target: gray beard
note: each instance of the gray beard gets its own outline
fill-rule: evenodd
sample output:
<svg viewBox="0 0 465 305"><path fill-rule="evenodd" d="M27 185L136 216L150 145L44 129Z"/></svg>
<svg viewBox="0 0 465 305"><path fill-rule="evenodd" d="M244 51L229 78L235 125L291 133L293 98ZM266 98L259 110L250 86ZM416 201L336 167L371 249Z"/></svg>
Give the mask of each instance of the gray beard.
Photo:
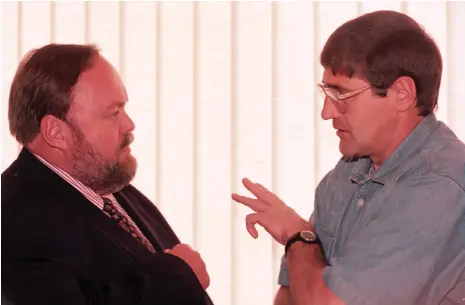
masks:
<svg viewBox="0 0 465 305"><path fill-rule="evenodd" d="M136 169L136 162L133 158L134 166L128 168L119 163L110 163L100 162L90 153L86 156L74 154L73 159L73 166L72 175L82 183L100 195L105 195L117 192L129 185L135 175Z"/></svg>
<svg viewBox="0 0 465 305"><path fill-rule="evenodd" d="M118 158L116 156L114 161L108 159L94 151L91 144L86 141L84 136L80 131L75 129L75 139L77 144L77 148L73 155L73 165L71 175L85 185L100 195L106 195L117 192L130 184L136 173L137 167L136 159L130 154L126 160L117 162ZM126 140L123 145L128 145Z"/></svg>

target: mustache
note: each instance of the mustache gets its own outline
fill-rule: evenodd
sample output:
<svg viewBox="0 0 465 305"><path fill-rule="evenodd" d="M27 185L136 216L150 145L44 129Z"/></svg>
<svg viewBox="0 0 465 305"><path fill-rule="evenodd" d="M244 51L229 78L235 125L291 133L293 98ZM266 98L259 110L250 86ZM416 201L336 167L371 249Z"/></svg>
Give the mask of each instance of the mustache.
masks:
<svg viewBox="0 0 465 305"><path fill-rule="evenodd" d="M130 145L134 140L134 136L133 133L130 133L126 134L123 141L121 145L121 149L125 147Z"/></svg>

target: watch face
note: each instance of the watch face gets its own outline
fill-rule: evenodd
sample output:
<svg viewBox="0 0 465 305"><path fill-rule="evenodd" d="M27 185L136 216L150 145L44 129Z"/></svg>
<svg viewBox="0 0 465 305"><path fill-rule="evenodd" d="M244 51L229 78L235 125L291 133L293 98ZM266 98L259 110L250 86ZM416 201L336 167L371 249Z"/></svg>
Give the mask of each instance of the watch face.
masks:
<svg viewBox="0 0 465 305"><path fill-rule="evenodd" d="M313 232L309 231L304 231L300 232L300 234L301 238L305 240L311 242L309 241L314 241L316 240L316 236Z"/></svg>

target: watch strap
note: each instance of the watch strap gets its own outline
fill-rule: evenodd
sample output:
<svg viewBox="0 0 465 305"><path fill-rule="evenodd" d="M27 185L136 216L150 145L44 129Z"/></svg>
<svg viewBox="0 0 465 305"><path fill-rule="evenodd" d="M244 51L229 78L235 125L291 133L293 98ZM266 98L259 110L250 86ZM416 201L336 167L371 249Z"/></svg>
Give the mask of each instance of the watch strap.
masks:
<svg viewBox="0 0 465 305"><path fill-rule="evenodd" d="M290 237L287 241L285 247L285 255L286 257L289 248L292 244L298 241L300 241L306 244L317 244L321 246L321 242L317 235L315 234L316 239L312 241L306 240L305 239L301 237L301 232L298 232Z"/></svg>

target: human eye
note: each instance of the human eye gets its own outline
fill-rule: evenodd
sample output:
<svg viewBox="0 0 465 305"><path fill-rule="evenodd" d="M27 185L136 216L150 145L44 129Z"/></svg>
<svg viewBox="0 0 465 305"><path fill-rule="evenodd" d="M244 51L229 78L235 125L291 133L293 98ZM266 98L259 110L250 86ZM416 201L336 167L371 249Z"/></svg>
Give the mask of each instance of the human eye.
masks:
<svg viewBox="0 0 465 305"><path fill-rule="evenodd" d="M118 105L112 112L112 116L114 117L118 116L121 112L125 110L125 104L120 104L122 105Z"/></svg>

